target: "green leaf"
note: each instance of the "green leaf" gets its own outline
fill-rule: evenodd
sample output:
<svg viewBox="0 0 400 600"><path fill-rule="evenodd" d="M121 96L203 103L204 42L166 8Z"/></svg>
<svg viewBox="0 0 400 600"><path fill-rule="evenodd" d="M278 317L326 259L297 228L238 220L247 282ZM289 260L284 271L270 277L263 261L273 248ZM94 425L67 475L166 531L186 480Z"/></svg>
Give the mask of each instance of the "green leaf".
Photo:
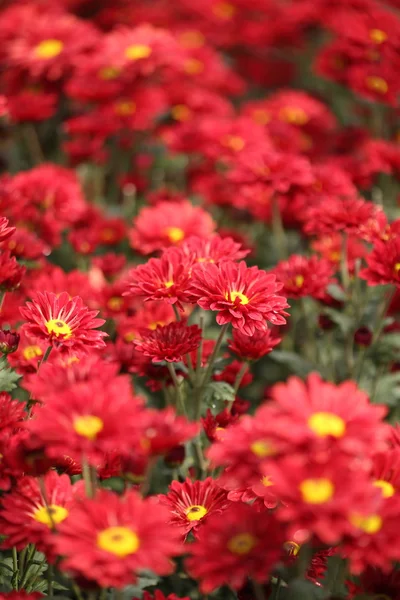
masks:
<svg viewBox="0 0 400 600"><path fill-rule="evenodd" d="M328 307L323 309L323 314L327 316L336 324L337 324L345 336L349 333L354 326L354 322L352 318L341 311Z"/></svg>
<svg viewBox="0 0 400 600"><path fill-rule="evenodd" d="M279 600L321 600L327 597L322 587L317 586L311 582L301 579L295 579L289 583L289 587L280 587Z"/></svg>
<svg viewBox="0 0 400 600"><path fill-rule="evenodd" d="M373 397L373 402L377 404L384 404L388 406L396 406L400 398L400 372L385 374L379 378ZM371 395L372 390L367 387L364 389Z"/></svg>
<svg viewBox="0 0 400 600"><path fill-rule="evenodd" d="M216 408L221 405L225 402L233 402L235 398L234 390L232 386L225 382L221 381L211 381L206 387L204 391L204 398L207 405L211 408Z"/></svg>
<svg viewBox="0 0 400 600"><path fill-rule="evenodd" d="M316 369L315 365L303 358L299 355L293 352L278 350L273 350L275 351L269 355L271 359L288 367L290 371L302 377L304 377Z"/></svg>
<svg viewBox="0 0 400 600"><path fill-rule="evenodd" d="M159 581L159 577L151 573L147 573L140 577L139 577L135 585L130 585L123 589L123 596L124 600L130 600L136 597L141 598L143 594L143 591L145 588L157 586Z"/></svg>
<svg viewBox="0 0 400 600"><path fill-rule="evenodd" d="M330 296L336 300L344 302L348 299L346 292L339 285L335 284L332 284L328 286L327 291Z"/></svg>
<svg viewBox="0 0 400 600"><path fill-rule="evenodd" d="M0 392L9 392L16 388L16 382L22 377L14 371L8 366L8 362L3 359L0 362Z"/></svg>

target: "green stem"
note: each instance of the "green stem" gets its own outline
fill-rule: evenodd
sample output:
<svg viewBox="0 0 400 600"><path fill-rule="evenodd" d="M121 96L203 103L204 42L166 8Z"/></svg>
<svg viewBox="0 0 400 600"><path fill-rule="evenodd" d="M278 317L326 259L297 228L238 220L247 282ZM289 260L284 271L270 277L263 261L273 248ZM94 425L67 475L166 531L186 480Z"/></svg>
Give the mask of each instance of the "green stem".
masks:
<svg viewBox="0 0 400 600"><path fill-rule="evenodd" d="M86 458L83 458L82 463L82 473L85 485L85 491L88 498L94 498L95 493L95 489L93 485L92 473L91 472L91 467L87 461Z"/></svg>
<svg viewBox="0 0 400 600"><path fill-rule="evenodd" d="M41 367L48 359L52 350L52 346L48 346L42 359L39 363L38 366L37 372L38 374Z"/></svg>
<svg viewBox="0 0 400 600"><path fill-rule="evenodd" d="M283 260L286 259L288 254L287 241L285 230L283 226L281 213L278 199L275 195L272 199L272 229L273 235L277 250L279 260Z"/></svg>
<svg viewBox="0 0 400 600"><path fill-rule="evenodd" d="M167 362L167 367L175 388L176 394L176 406L177 412L181 412L185 415L185 409L184 402L182 396L180 383L178 380L173 363Z"/></svg>
<svg viewBox="0 0 400 600"><path fill-rule="evenodd" d="M172 306L175 316L177 322L180 322L181 320L181 316L177 307L176 304L173 304Z"/></svg>
<svg viewBox="0 0 400 600"><path fill-rule="evenodd" d="M6 291L0 291L0 313L1 313L3 305L6 295Z"/></svg>
<svg viewBox="0 0 400 600"><path fill-rule="evenodd" d="M16 547L13 547L12 550L13 571L13 577L12 579L13 583L13 587L16 591L17 590L19 589L18 582L19 577L18 562L17 552Z"/></svg>
<svg viewBox="0 0 400 600"><path fill-rule="evenodd" d="M255 595L256 600L266 600L264 592L264 590L261 584L252 579L253 580L251 580Z"/></svg>
<svg viewBox="0 0 400 600"><path fill-rule="evenodd" d="M348 268L348 262L347 258L348 254L348 236L346 232L343 232L342 237L342 247L340 263L340 268L342 284L346 292L348 291L350 280Z"/></svg>
<svg viewBox="0 0 400 600"><path fill-rule="evenodd" d="M53 592L54 574L54 570L53 566L49 564L48 567L47 573L48 589L48 596L51 597L53 596Z"/></svg>
<svg viewBox="0 0 400 600"><path fill-rule="evenodd" d="M222 345L225 334L229 326L228 322L221 327L221 330L216 342L212 355L211 355L207 369L201 385L201 389L204 389L211 377L213 368L215 361L218 356L220 349Z"/></svg>
<svg viewBox="0 0 400 600"><path fill-rule="evenodd" d="M242 365L238 373L237 374L234 384L233 391L233 399L228 405L227 409L230 413L231 410L237 394L241 383L246 372L248 368L248 364L246 360Z"/></svg>

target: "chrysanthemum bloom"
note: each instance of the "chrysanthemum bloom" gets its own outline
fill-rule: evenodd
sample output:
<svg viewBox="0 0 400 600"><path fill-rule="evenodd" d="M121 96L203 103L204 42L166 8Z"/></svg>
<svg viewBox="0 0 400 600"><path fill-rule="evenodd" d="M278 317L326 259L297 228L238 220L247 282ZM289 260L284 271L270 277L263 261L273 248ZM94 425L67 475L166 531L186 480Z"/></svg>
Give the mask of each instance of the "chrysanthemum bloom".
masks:
<svg viewBox="0 0 400 600"><path fill-rule="evenodd" d="M161 202L154 207L145 207L134 221L134 226L130 236L131 245L142 253L147 254L171 246L179 245L186 238L195 235L201 238L208 238L213 232L216 226L210 214L200 207L193 206L189 201L175 202Z"/></svg>
<svg viewBox="0 0 400 600"><path fill-rule="evenodd" d="M68 520L61 526L56 542L57 553L64 557L61 564L62 569L97 582L98 586L122 588L135 582L141 571L149 570L158 575L168 575L174 570L174 564L170 559L181 552L178 531L167 523L169 515L167 509L154 502L154 499L143 499L133 490L120 497L109 491L101 490L94 499L86 499L76 503L71 509Z"/></svg>
<svg viewBox="0 0 400 600"><path fill-rule="evenodd" d="M15 546L18 550L22 550L27 544L35 544L39 550L44 551L48 549L52 539L52 534L69 515L69 507L73 498L73 489L68 475L59 475L54 471L50 471L44 478L45 499L37 479L32 477L21 478L14 490L2 498L0 512L0 519L2 534L8 537L2 542L3 548L11 548Z"/></svg>
<svg viewBox="0 0 400 600"><path fill-rule="evenodd" d="M348 517L350 511L365 514L374 510L380 503L379 493L371 484L366 469L349 465L348 457L337 453L329 453L326 463L321 459L321 455L317 456L320 462L310 459L310 455L295 455L268 462L268 475L274 483L276 493L282 502L276 514L276 518L286 523L288 538L292 540L297 531L302 530L305 540L314 536L324 543L329 545L338 543L350 529Z"/></svg>
<svg viewBox="0 0 400 600"><path fill-rule="evenodd" d="M335 232L345 232L351 234L359 235L368 222L374 218L375 214L379 209L371 202L360 199L348 198L332 198L310 209L306 214L304 230L308 235L318 235L331 234Z"/></svg>
<svg viewBox="0 0 400 600"><path fill-rule="evenodd" d="M282 289L283 284L277 282L275 275L260 270L256 267L248 267L243 261L239 263L228 261L218 265L212 264L206 264L200 265L193 271L190 291L193 298L201 308L218 312L216 319L219 325L231 323L233 327L238 329L246 335L253 335L256 329L266 331L267 327L266 319L276 325L281 325L286 323L284 310L288 305L285 298L275 294Z"/></svg>
<svg viewBox="0 0 400 600"><path fill-rule="evenodd" d="M163 300L169 304L176 304L178 308L182 308L182 302L189 302L189 297L188 292L190 277L190 271L192 264L192 260L184 260L182 253L177 249L173 248L164 252L161 258L152 258L145 265L140 265L129 272L128 287L126 294L139 297L143 297L145 301L154 300Z"/></svg>
<svg viewBox="0 0 400 600"><path fill-rule="evenodd" d="M315 256L307 257L300 255L291 255L288 260L279 262L272 271L276 276L278 281L283 283L282 293L289 298L298 298L306 296L310 296L317 299L324 297L328 285L334 282L333 276L336 270L334 265L325 259Z"/></svg>
<svg viewBox="0 0 400 600"><path fill-rule="evenodd" d="M151 357L152 362L159 362L163 361L172 362L177 362L181 361L184 355L195 350L199 347L202 335L201 329L196 325L189 326L182 322L177 322L162 326L158 326L155 330L151 331L141 330L141 338L133 342L136 349L145 355Z"/></svg>
<svg viewBox="0 0 400 600"><path fill-rule="evenodd" d="M367 268L360 271L360 277L364 279L372 286L390 284L400 286L400 235L387 241L377 241L375 244L371 253L367 258Z"/></svg>
<svg viewBox="0 0 400 600"><path fill-rule="evenodd" d="M2 242L12 236L13 234L16 230L16 228L14 227L9 226L9 221L8 219L4 217L0 217L0 242Z"/></svg>
<svg viewBox="0 0 400 600"><path fill-rule="evenodd" d="M265 355L271 353L274 347L280 343L282 338L279 337L269 329L265 331L255 331L252 336L245 335L240 330L234 330L232 338L228 343L229 349L243 360L250 361L254 361L258 360Z"/></svg>
<svg viewBox="0 0 400 600"><path fill-rule="evenodd" d="M14 591L2 594L0 594L0 600L38 600L45 595L40 592L33 592L29 593L24 590L20 590L18 591Z"/></svg>
<svg viewBox="0 0 400 600"><path fill-rule="evenodd" d="M0 290L5 291L12 291L18 288L26 271L26 267L19 264L14 255L13 257L9 251L0 252Z"/></svg>
<svg viewBox="0 0 400 600"><path fill-rule="evenodd" d="M21 427L23 421L26 416L25 407L25 403L18 400L13 400L9 394L5 392L0 392L0 438L13 433L13 431Z"/></svg>
<svg viewBox="0 0 400 600"><path fill-rule="evenodd" d="M214 479L209 477L203 481L192 481L188 478L182 483L175 481L170 484L168 494L158 496L160 503L164 505L169 509L171 517L169 522L178 528L186 535L191 531L196 531L201 524L201 527L209 517L216 513L222 513L230 504L228 500L226 491L222 489Z"/></svg>
<svg viewBox="0 0 400 600"><path fill-rule="evenodd" d="M37 410L35 418L31 420L27 426L44 443L46 455L51 458L56 458L66 454L79 463L83 458L93 465L101 463L104 453L114 450L122 452L131 450L139 445L137 429L140 418L140 412L134 398L131 394L121 393L116 385L111 391L102 381L93 380L85 385L75 386L59 392L46 400L46 404Z"/></svg>
<svg viewBox="0 0 400 600"><path fill-rule="evenodd" d="M393 561L400 561L400 549L398 543L398 522L400 515L400 496L394 496L381 501L380 505L364 510L357 511L356 507L349 507L348 518L352 529L343 541L342 550L343 555L349 559L350 569L353 573L359 574L368 566L377 567L387 572L393 567Z"/></svg>
<svg viewBox="0 0 400 600"><path fill-rule="evenodd" d="M148 454L152 456L162 455L170 451L170 450L196 436L199 430L199 423L190 422L184 417L176 415L175 411L171 408L160 410L148 409L141 414L141 421L138 425L141 435L141 447L145 449Z"/></svg>
<svg viewBox="0 0 400 600"><path fill-rule="evenodd" d="M96 319L97 311L90 311L83 303L82 299L78 296L70 298L68 293L64 292L59 295L47 292L37 292L32 302L28 302L25 307L20 308L21 315L28 322L23 325L23 330L29 335L47 341L49 345L71 349L81 349L100 348L105 346L103 339L107 334L101 331L95 331L96 328L101 326L106 322L102 319Z"/></svg>
<svg viewBox="0 0 400 600"><path fill-rule="evenodd" d="M199 531L197 539L190 547L191 555L187 561L189 574L200 581L200 590L206 594L225 584L235 589L239 589L245 582L248 576L258 582L263 582L268 579L270 571L281 556L282 546L285 540L284 530L271 514L265 513L261 515L250 505L235 503L221 515L217 514L211 516Z"/></svg>
<svg viewBox="0 0 400 600"><path fill-rule="evenodd" d="M237 488L232 489L232 483L225 489L229 490L228 499L235 502L240 502L253 503L259 510L263 510L265 507L271 509L277 507L279 500L275 488L274 483L269 475L264 475L259 481L250 486Z"/></svg>
<svg viewBox="0 0 400 600"><path fill-rule="evenodd" d="M15 353L10 354L8 357L9 364L19 373L32 373L37 371L38 363L42 359L47 347L45 340L40 340L27 336L23 329L20 333L20 338L19 345Z"/></svg>
<svg viewBox="0 0 400 600"><path fill-rule="evenodd" d="M374 486L380 489L384 498L389 498L400 492L400 448L390 448L375 454L372 459L372 471L371 475Z"/></svg>
<svg viewBox="0 0 400 600"><path fill-rule="evenodd" d="M384 447L387 427L382 421L388 409L384 406L371 404L366 393L358 388L354 381L346 381L337 385L322 380L319 374L310 374L306 382L297 377L290 377L286 383L279 383L270 388L270 398L275 402L260 408L258 418L266 420L280 417L277 423L281 429L281 435L285 435L285 421L287 427L286 432L287 438L292 440L293 445L304 445L308 448L334 448L353 456L359 454L368 456L373 451Z"/></svg>
<svg viewBox="0 0 400 600"><path fill-rule="evenodd" d="M251 252L247 249L242 249L242 245L234 240L230 237L221 238L219 235L215 235L208 239L199 237L196 234L196 237L191 237L184 241L181 246L181 250L196 263L213 263L217 264L225 260L234 261L245 258Z"/></svg>
<svg viewBox="0 0 400 600"><path fill-rule="evenodd" d="M232 414L232 412L225 409L221 412L214 416L209 408L207 410L206 417L202 418L201 420L204 431L208 439L212 442L223 439L225 430L228 427L237 420L238 416Z"/></svg>

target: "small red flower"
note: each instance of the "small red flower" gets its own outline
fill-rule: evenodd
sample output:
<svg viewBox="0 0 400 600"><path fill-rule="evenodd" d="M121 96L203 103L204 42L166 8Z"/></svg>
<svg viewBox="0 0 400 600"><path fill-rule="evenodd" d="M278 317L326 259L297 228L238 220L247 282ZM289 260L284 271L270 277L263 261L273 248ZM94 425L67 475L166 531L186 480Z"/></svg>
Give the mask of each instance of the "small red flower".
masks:
<svg viewBox="0 0 400 600"><path fill-rule="evenodd" d="M16 228L14 227L9 226L9 222L7 218L3 217L0 217L0 242L2 242L12 236L13 234L16 230Z"/></svg>
<svg viewBox="0 0 400 600"><path fill-rule="evenodd" d="M200 581L200 590L206 594L225 584L237 590L245 583L247 576L258 582L263 582L267 580L271 570L280 557L285 539L283 527L277 523L273 515L265 512L261 515L250 505L235 503L221 514L212 515L199 531L197 539L190 547L191 555L187 561L188 570L191 575Z"/></svg>
<svg viewBox="0 0 400 600"><path fill-rule="evenodd" d="M176 202L175 201L159 202L156 206L144 208L135 220L133 229L130 237L131 245L142 253L147 254L166 247L179 245L187 238L194 235L206 239L212 234L215 228L215 224L210 214L200 207L193 206L189 201Z"/></svg>
<svg viewBox="0 0 400 600"><path fill-rule="evenodd" d="M21 427L22 423L26 416L25 407L25 403L18 400L13 400L9 394L5 392L0 392L0 439L12 433Z"/></svg>
<svg viewBox="0 0 400 600"><path fill-rule="evenodd" d="M124 294L134 296L143 297L145 301L154 300L163 300L169 304L175 304L182 309L182 302L189 302L188 288L189 288L191 261L184 259L181 252L177 249L172 248L164 252L161 258L152 258L145 264L132 269L129 274L128 285L128 291Z"/></svg>
<svg viewBox="0 0 400 600"><path fill-rule="evenodd" d="M282 288L282 284L277 282L274 274L259 270L256 266L248 268L245 262L236 263L228 261L217 265L211 264L201 265L193 271L190 291L194 300L204 309L218 312L217 319L218 324L223 325L229 323L246 335L253 335L256 330L266 331L267 327L266 320L278 325L286 324L284 317L288 315L284 310L288 305L285 298L275 294Z"/></svg>
<svg viewBox="0 0 400 600"><path fill-rule="evenodd" d="M213 263L218 264L223 261L236 261L244 258L249 254L250 250L246 249L242 249L241 243L236 242L230 237L221 238L219 235L215 235L210 238L192 237L184 241L181 246L181 250L196 263Z"/></svg>
<svg viewBox="0 0 400 600"><path fill-rule="evenodd" d="M22 279L26 272L26 268L18 263L15 257L8 251L0 252L0 290L5 291L12 291L19 287Z"/></svg>
<svg viewBox="0 0 400 600"><path fill-rule="evenodd" d="M316 256L307 257L300 255L292 255L288 260L280 262L273 270L278 280L284 284L282 293L289 298L298 298L306 296L310 296L318 299L324 297L328 285L334 282L333 276L336 270L334 265L327 260Z"/></svg>
<svg viewBox="0 0 400 600"><path fill-rule="evenodd" d="M7 536L2 548L11 548L15 546L18 550L22 550L29 543L35 544L39 550L44 551L48 550L53 537L53 532L68 516L70 507L73 497L73 491L69 476L65 475L59 475L54 471L50 471L44 478L45 499L38 480L32 477L23 477L18 483L16 488L11 492L2 498L0 513L0 520L2 533Z"/></svg>
<svg viewBox="0 0 400 600"><path fill-rule="evenodd" d="M133 342L136 349L145 355L151 357L152 362L159 362L163 361L172 362L178 362L182 360L184 355L197 349L200 344L202 333L200 328L196 325L188 326L180 321L163 326L159 326L153 331L148 331L142 330L140 339Z"/></svg>
<svg viewBox="0 0 400 600"><path fill-rule="evenodd" d="M228 346L231 351L243 360L250 361L255 361L268 354L281 342L281 338L269 329L265 331L255 331L252 336L245 335L240 330L233 330L233 339L229 340Z"/></svg>
<svg viewBox="0 0 400 600"><path fill-rule="evenodd" d="M29 335L47 341L50 345L58 347L63 346L67 348L79 349L100 348L105 346L103 339L107 334L101 331L95 331L96 328L101 326L106 322L102 319L96 319L97 311L90 311L83 303L82 299L78 296L71 298L65 291L59 295L47 292L37 292L33 300L20 309L21 315L27 322L22 329Z"/></svg>
<svg viewBox="0 0 400 600"><path fill-rule="evenodd" d="M227 495L226 491L220 488L216 481L209 477L205 480L192 482L189 478L182 483L177 481L173 481L169 488L168 494L158 496L160 503L166 506L170 510L171 516L170 523L180 529L186 535L191 531L196 531L211 516L216 513L223 513L230 503L227 499Z"/></svg>
<svg viewBox="0 0 400 600"><path fill-rule="evenodd" d="M178 533L168 522L168 510L151 499L142 499L136 492L131 491L120 497L110 491L102 490L97 494L95 499L82 500L71 508L68 520L61 526L56 542L58 553L64 557L61 564L62 569L96 582L99 586L122 588L131 583L135 583L140 572L144 570L150 570L159 575L168 575L173 571L174 565L170 558L180 553L181 546L178 540Z"/></svg>
<svg viewBox="0 0 400 600"><path fill-rule="evenodd" d="M379 209L371 202L356 198L349 198L331 197L324 202L316 206L310 208L306 216L304 229L307 234L312 235L318 235L331 234L335 232L342 232L351 233L360 235L364 228L375 215Z"/></svg>
<svg viewBox="0 0 400 600"><path fill-rule="evenodd" d="M393 284L400 287L400 235L387 241L377 241L375 244L371 253L367 258L367 267L360 272L360 277L366 280L371 286L380 285Z"/></svg>

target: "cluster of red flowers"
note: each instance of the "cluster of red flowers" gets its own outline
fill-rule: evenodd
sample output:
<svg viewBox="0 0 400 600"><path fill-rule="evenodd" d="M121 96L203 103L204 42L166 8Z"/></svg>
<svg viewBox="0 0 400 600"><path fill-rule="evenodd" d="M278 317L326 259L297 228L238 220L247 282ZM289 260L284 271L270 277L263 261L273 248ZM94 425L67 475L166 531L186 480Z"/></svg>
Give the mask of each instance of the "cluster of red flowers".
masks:
<svg viewBox="0 0 400 600"><path fill-rule="evenodd" d="M204 594L250 600L329 598L400 598L400 431L399 427L400 311L400 152L398 124L400 33L400 3L396 0L162 0L60 0L6 0L0 7L0 563L1 600L38 600L43 594L90 600L111 593L147 600L188 600Z"/></svg>

